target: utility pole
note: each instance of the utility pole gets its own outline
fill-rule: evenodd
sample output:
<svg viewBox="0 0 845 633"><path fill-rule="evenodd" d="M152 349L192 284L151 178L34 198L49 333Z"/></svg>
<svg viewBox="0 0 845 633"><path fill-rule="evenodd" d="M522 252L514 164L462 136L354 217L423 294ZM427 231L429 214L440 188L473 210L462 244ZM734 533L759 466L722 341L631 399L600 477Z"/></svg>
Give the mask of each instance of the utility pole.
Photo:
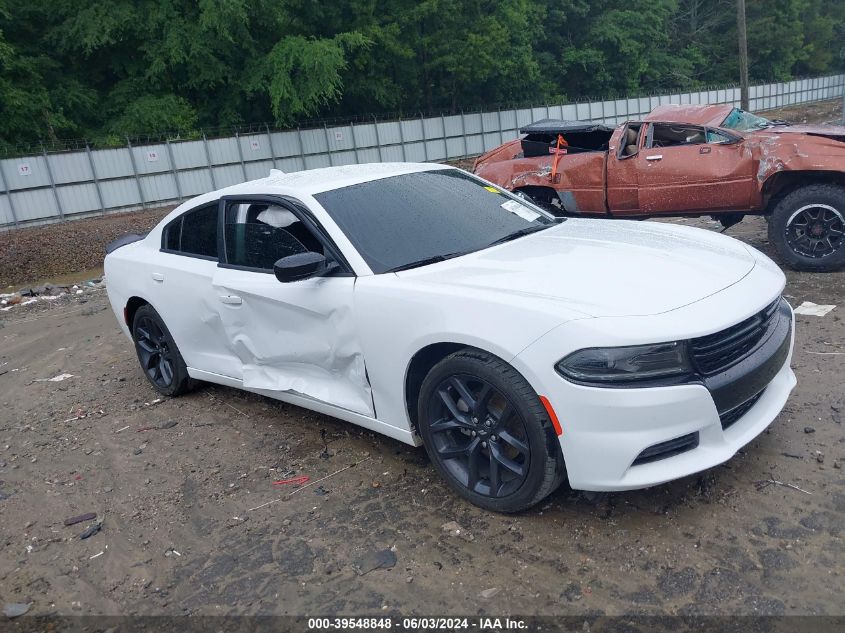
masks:
<svg viewBox="0 0 845 633"><path fill-rule="evenodd" d="M747 40L746 17L745 0L737 0L737 22L740 76L741 106L742 110L749 110L749 80Z"/></svg>

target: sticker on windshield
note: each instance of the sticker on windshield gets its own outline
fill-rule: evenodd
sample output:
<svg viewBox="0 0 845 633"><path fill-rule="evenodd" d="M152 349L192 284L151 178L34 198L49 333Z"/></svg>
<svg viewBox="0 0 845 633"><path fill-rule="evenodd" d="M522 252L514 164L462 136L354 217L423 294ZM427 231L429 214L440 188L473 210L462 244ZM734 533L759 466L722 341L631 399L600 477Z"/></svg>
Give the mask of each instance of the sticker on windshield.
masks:
<svg viewBox="0 0 845 633"><path fill-rule="evenodd" d="M509 200L500 205L504 209L528 221L533 221L540 217L539 213L514 200Z"/></svg>
<svg viewBox="0 0 845 633"><path fill-rule="evenodd" d="M485 189L493 193L499 194L500 192L499 190L492 186L484 186Z"/></svg>

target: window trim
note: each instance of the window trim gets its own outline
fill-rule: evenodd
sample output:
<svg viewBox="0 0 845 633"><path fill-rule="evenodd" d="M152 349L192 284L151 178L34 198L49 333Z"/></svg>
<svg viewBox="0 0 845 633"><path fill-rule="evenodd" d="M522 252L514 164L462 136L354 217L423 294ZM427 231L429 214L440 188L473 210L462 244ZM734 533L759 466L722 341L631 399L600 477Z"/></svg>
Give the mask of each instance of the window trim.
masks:
<svg viewBox="0 0 845 633"><path fill-rule="evenodd" d="M232 202L249 203L265 203L280 206L294 214L314 236L331 256L332 260L340 266L324 277L356 277L352 268L337 246L313 215L306 205L294 198L286 196L261 194L249 194L245 195L224 195L217 201L218 209L218 253L223 255L218 260L218 267L236 270L266 274L274 274L274 270L246 266L229 263L225 243L225 213L227 205Z"/></svg>
<svg viewBox="0 0 845 633"><path fill-rule="evenodd" d="M219 222L218 217L217 234L217 244L218 256L211 256L185 252L181 250L170 249L165 247L165 238L168 230L178 222L180 226L179 230L180 234L179 245L181 249L182 233L182 222L185 216L191 213L199 211L203 209L219 205L219 201L214 201L200 204L181 213L177 217L172 220L162 229L160 247L159 252L209 261L219 262L220 247Z"/></svg>

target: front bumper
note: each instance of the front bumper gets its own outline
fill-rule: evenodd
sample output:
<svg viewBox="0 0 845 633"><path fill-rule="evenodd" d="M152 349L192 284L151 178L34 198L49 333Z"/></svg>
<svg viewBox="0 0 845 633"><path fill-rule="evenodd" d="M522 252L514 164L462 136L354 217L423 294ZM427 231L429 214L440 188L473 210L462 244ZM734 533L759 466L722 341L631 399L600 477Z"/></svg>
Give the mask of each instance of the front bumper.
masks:
<svg viewBox="0 0 845 633"><path fill-rule="evenodd" d="M564 433L559 438L570 484L575 489L598 491L638 489L663 483L713 467L727 461L741 448L765 430L780 413L797 381L790 365L794 341L794 319L787 305L783 328L790 328L763 358L749 360L745 367L746 375L737 377L744 369L738 365L731 375L719 376L702 383L650 388L605 388L577 385L563 379L542 381L547 394L559 418ZM646 449L687 436L697 440L680 453L643 463L638 459ZM535 354L545 355L545 344L525 352L520 358L535 367L538 360L530 358Z"/></svg>

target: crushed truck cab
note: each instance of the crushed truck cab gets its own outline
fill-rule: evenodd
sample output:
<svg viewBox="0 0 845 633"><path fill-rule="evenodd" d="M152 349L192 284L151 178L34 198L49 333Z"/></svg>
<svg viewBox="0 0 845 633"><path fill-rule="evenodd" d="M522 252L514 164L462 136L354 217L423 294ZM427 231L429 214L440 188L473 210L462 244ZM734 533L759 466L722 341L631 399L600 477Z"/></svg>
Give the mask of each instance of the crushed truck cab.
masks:
<svg viewBox="0 0 845 633"><path fill-rule="evenodd" d="M547 209L562 215L642 218L677 215L711 215L728 228L748 214L770 215L769 238L785 261L794 268L805 270L836 270L845 266L845 128L833 126L799 126L768 120L729 106L663 106L656 108L643 121L629 121L614 128L595 122L543 120L521 128L522 137L504 144L476 159L475 173L497 185L530 198Z"/></svg>

